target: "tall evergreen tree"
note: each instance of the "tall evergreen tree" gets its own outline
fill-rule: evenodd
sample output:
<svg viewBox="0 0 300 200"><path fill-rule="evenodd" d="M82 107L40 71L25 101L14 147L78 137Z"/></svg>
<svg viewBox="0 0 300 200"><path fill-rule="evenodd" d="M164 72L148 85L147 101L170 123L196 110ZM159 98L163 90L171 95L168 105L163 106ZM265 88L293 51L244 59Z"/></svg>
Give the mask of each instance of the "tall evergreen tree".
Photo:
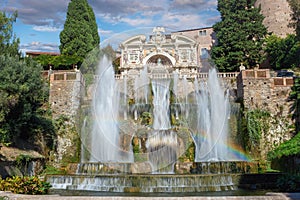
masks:
<svg viewBox="0 0 300 200"><path fill-rule="evenodd" d="M98 34L98 28L96 23L95 16L93 10L88 3L87 0L71 0L68 6L67 16L63 31L60 34L60 50L62 54L67 55L74 55L79 56L83 58L93 49L98 47L100 42L100 38Z"/></svg>
<svg viewBox="0 0 300 200"><path fill-rule="evenodd" d="M241 64L242 64L247 68L252 68L260 64L263 59L263 53L262 49L264 38L267 33L267 30L262 23L264 18L260 13L260 9L254 7L254 0L218 0L218 9L221 14L221 21L217 23L213 26L215 32L218 40L218 44L212 48L212 53L211 51L212 58L215 64L220 71L238 71Z"/></svg>

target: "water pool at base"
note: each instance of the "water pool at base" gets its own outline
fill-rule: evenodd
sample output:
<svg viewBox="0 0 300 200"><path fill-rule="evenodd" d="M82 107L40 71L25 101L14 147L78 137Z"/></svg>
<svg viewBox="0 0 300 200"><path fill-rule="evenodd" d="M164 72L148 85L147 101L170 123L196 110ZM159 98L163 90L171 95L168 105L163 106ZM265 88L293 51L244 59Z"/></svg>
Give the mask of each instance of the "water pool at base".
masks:
<svg viewBox="0 0 300 200"><path fill-rule="evenodd" d="M112 196L131 197L129 196L136 197L185 197L189 196L193 197L202 196L208 196L206 197L213 196L263 196L269 193L273 192L277 192L278 191L270 190L252 190L240 189L232 191L226 191L210 192L180 193L128 193L106 192L85 191L71 190L55 190L50 190L50 194L54 195L54 194L62 196Z"/></svg>

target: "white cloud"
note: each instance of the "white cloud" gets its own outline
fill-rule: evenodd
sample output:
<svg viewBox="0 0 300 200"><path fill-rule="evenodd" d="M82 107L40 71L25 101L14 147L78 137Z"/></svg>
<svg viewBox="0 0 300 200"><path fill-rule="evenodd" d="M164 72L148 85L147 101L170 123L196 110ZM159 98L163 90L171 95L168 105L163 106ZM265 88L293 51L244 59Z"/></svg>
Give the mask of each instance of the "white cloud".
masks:
<svg viewBox="0 0 300 200"><path fill-rule="evenodd" d="M99 36L104 35L109 35L113 34L113 31L112 30L108 30L98 29L98 33L101 35Z"/></svg>
<svg viewBox="0 0 300 200"><path fill-rule="evenodd" d="M43 32L57 32L62 30L62 28L53 27L49 26L35 26L34 25L33 30Z"/></svg>
<svg viewBox="0 0 300 200"><path fill-rule="evenodd" d="M54 43L43 43L38 41L34 41L29 43L23 44L21 44L20 47L21 52L32 51L38 51L55 52L59 52L59 48L58 44Z"/></svg>
<svg viewBox="0 0 300 200"><path fill-rule="evenodd" d="M170 6L170 10L175 10L179 12L181 12L181 11L185 12L188 10L197 10L198 12L206 10L215 9L216 9L217 5L217 0L173 0Z"/></svg>
<svg viewBox="0 0 300 200"><path fill-rule="evenodd" d="M205 21L201 19L201 16L196 14L173 14L167 13L163 15L160 21L160 23L169 25L166 27L173 29L180 30L196 28L207 26L207 24L205 24Z"/></svg>
<svg viewBox="0 0 300 200"><path fill-rule="evenodd" d="M131 26L135 26L133 27L140 26L145 26L153 24L153 21L151 19L147 18L121 18L120 21L128 24Z"/></svg>

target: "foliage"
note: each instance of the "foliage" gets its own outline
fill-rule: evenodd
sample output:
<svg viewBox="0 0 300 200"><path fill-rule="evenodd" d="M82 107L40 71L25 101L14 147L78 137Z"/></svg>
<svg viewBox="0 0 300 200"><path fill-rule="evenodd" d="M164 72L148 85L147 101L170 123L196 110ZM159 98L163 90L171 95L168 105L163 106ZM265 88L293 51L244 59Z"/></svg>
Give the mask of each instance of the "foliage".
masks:
<svg viewBox="0 0 300 200"><path fill-rule="evenodd" d="M44 70L48 70L50 67L51 65L53 70L65 70L74 69L74 68L76 64L79 68L83 60L81 57L74 55L61 55L57 56L47 55L39 55L39 56L32 58L35 60L40 64L42 65Z"/></svg>
<svg viewBox="0 0 300 200"><path fill-rule="evenodd" d="M62 156L61 163L62 165L66 165L69 163L75 163L79 162L80 158L80 147L81 149L80 143L80 139L78 133L74 124L68 116L64 115L60 115L57 119L54 120L54 124L56 132L57 135L63 138L64 137L69 139L73 145L68 147L68 149Z"/></svg>
<svg viewBox="0 0 300 200"><path fill-rule="evenodd" d="M300 40L300 1L298 0L288 0L289 3L292 10L292 20L293 20L291 24L294 28L295 26L296 31L296 35L297 35L299 42Z"/></svg>
<svg viewBox="0 0 300 200"><path fill-rule="evenodd" d="M53 166L47 165L46 166L42 173L43 175L52 174L52 175L55 174L66 174L66 171L61 169L59 169Z"/></svg>
<svg viewBox="0 0 300 200"><path fill-rule="evenodd" d="M101 57L101 52L99 48L95 48L87 54L86 58L84 59L82 64L81 65L80 70L84 75L88 74L95 75L96 73L97 67L99 63L100 55Z"/></svg>
<svg viewBox="0 0 300 200"><path fill-rule="evenodd" d="M17 12L13 13L12 15L8 15L4 12L0 11L0 46L1 52L0 50L0 55L5 55L12 56L19 55L18 48L19 44L19 40L13 33L13 24L16 20L17 16Z"/></svg>
<svg viewBox="0 0 300 200"><path fill-rule="evenodd" d="M246 117L247 134L244 139L246 147L248 150L255 149L259 147L259 144L262 134L268 132L269 128L269 121L270 113L266 111L262 110L254 109L256 110L251 110L245 113L245 119Z"/></svg>
<svg viewBox="0 0 300 200"><path fill-rule="evenodd" d="M191 142L186 150L183 155L180 156L179 159L181 162L194 162L195 156L195 143L193 142Z"/></svg>
<svg viewBox="0 0 300 200"><path fill-rule="evenodd" d="M99 48L100 39L94 13L92 9L86 0L73 0L69 2L68 8L67 15L63 30L60 34L60 50L63 55L75 55L80 57L85 58L88 53L95 48Z"/></svg>
<svg viewBox="0 0 300 200"><path fill-rule="evenodd" d="M298 77L294 79L294 84L292 88L292 91L290 95L290 99L294 101L291 111L292 113L293 111L293 119L295 119L296 123L296 131L300 131L300 78Z"/></svg>
<svg viewBox="0 0 300 200"><path fill-rule="evenodd" d="M272 35L266 38L266 46L265 50L267 54L271 67L275 70L277 70L289 68L294 68L300 66L300 59L299 61L300 53L300 41L298 41L295 35L289 35L285 38L281 38L275 35Z"/></svg>
<svg viewBox="0 0 300 200"><path fill-rule="evenodd" d="M119 70L120 66L121 58L120 57L113 60L113 65L115 74L120 74L120 68Z"/></svg>
<svg viewBox="0 0 300 200"><path fill-rule="evenodd" d="M46 120L42 115L43 111L43 105L47 102L48 94L48 89L42 79L40 66L35 62L29 58L24 60L20 60L16 57L10 57L0 56L0 142L14 142L16 138L20 137L26 139L30 137L33 129L40 125L39 121ZM45 129L49 129L49 127L44 127Z"/></svg>
<svg viewBox="0 0 300 200"><path fill-rule="evenodd" d="M147 154L144 154L142 149L140 147L140 142L138 137L133 137L132 144L133 149L134 157L135 162L143 162L147 160Z"/></svg>
<svg viewBox="0 0 300 200"><path fill-rule="evenodd" d="M263 53L262 49L265 36L267 33L267 29L262 25L263 17L260 13L260 9L254 7L254 1L244 0L218 0L218 9L221 14L221 21L215 24L213 28L216 33L218 44L212 48L212 58L219 71L238 71L241 64L242 64L247 68L251 68L255 67L263 61Z"/></svg>
<svg viewBox="0 0 300 200"><path fill-rule="evenodd" d="M148 112L143 112L141 116L141 124L149 126L150 125L153 123L152 120L152 114Z"/></svg>
<svg viewBox="0 0 300 200"><path fill-rule="evenodd" d="M51 188L51 185L48 183L44 181L41 181L39 178L35 177L19 177L15 176L17 177L7 178L4 180L0 179L0 191L10 191L14 193L23 194L30 194L34 195L39 194L47 194L49 189Z"/></svg>
<svg viewBox="0 0 300 200"><path fill-rule="evenodd" d="M294 192L299 191L300 185L300 176L288 174L284 174L286 175L282 175L276 182L277 187L280 191L289 192Z"/></svg>
<svg viewBox="0 0 300 200"><path fill-rule="evenodd" d="M295 155L300 154L300 131L298 134L291 139L279 145L279 147L272 151L268 153L268 159L270 160L280 158L284 156L286 156L286 157Z"/></svg>

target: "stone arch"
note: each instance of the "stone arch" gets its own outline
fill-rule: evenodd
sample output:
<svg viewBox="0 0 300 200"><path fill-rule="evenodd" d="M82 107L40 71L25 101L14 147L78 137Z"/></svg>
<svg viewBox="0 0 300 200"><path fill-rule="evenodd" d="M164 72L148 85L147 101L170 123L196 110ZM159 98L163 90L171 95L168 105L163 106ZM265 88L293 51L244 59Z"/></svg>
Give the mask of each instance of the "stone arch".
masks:
<svg viewBox="0 0 300 200"><path fill-rule="evenodd" d="M167 53L163 52L158 53L154 52L151 53L143 59L143 65L145 65L151 63L156 63L157 59L160 58L161 58L162 64L165 65L170 65L175 66L176 60L175 58Z"/></svg>

